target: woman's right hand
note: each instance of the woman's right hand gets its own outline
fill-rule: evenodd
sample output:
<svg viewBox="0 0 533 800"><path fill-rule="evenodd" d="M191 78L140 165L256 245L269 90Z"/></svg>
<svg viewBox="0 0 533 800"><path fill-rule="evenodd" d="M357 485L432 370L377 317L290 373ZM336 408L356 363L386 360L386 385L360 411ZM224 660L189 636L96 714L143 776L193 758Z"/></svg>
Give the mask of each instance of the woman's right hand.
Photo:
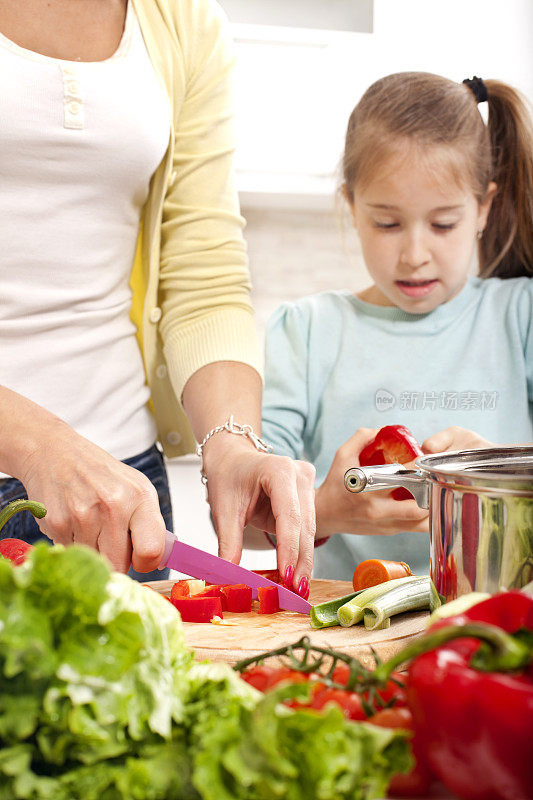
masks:
<svg viewBox="0 0 533 800"><path fill-rule="evenodd" d="M30 499L42 502L47 510L46 516L39 521L39 527L54 543L86 545L102 553L116 570L126 572L132 564L137 571L147 572L158 567L164 551L165 525L159 509L157 493L150 481L140 472L122 463L77 433L67 424L25 398L2 388L0 395L0 419L6 419L4 412L9 405L13 422L11 432L6 432L0 451L0 470L4 470L21 481Z"/></svg>
<svg viewBox="0 0 533 800"><path fill-rule="evenodd" d="M317 527L317 539L337 533L347 533L363 535L389 535L405 531L414 532L427 532L429 528L428 511L419 507L414 499L400 501L393 499L388 491L374 491L357 494L348 492L344 485L344 473L352 467L359 466L359 453L377 435L377 429L359 428L353 436L338 449L326 478L315 494L315 500Z"/></svg>

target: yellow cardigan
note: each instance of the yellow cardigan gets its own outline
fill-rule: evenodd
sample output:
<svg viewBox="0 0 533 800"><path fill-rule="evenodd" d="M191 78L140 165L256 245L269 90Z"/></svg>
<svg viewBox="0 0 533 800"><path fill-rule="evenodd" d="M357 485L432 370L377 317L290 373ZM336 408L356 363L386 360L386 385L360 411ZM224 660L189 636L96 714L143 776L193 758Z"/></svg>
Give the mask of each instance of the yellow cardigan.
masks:
<svg viewBox="0 0 533 800"><path fill-rule="evenodd" d="M137 326L152 403L160 440L166 454L172 456L194 451L195 440L179 399L186 381L199 367L221 360L245 362L261 372L261 360L252 308L249 300L250 282L243 234L244 221L240 214L232 171L234 144L231 83L233 56L225 15L214 0L132 0L152 63L168 95L172 115L170 144L163 160L153 176L146 205L131 281L133 292L132 318Z"/></svg>

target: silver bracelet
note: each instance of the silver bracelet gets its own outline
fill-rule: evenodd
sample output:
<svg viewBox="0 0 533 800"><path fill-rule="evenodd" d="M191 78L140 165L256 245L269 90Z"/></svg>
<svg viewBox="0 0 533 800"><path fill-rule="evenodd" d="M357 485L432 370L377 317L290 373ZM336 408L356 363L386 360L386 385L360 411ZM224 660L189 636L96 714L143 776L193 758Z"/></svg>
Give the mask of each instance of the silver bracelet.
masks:
<svg viewBox="0 0 533 800"><path fill-rule="evenodd" d="M271 453L273 449L270 445L255 433L251 425L247 424L242 425L234 422L234 416L232 414L223 425L216 426L208 432L201 443L197 447L196 454L202 458L204 448L209 439L217 433L222 431L226 431L233 434L244 436L250 440L258 451L267 453ZM203 484L207 486L207 477L202 468L201 479Z"/></svg>

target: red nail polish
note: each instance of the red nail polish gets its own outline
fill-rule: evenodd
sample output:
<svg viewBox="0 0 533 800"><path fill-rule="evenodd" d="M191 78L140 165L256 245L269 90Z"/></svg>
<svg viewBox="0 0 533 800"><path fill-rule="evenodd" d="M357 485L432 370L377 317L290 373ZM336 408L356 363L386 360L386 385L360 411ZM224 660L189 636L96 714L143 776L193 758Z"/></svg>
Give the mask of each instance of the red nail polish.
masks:
<svg viewBox="0 0 533 800"><path fill-rule="evenodd" d="M300 581L298 588L298 593L303 599L307 599L309 595L309 580L305 575Z"/></svg>
<svg viewBox="0 0 533 800"><path fill-rule="evenodd" d="M284 579L284 582L285 586L289 588L292 586L295 570L294 566L290 565L286 568Z"/></svg>

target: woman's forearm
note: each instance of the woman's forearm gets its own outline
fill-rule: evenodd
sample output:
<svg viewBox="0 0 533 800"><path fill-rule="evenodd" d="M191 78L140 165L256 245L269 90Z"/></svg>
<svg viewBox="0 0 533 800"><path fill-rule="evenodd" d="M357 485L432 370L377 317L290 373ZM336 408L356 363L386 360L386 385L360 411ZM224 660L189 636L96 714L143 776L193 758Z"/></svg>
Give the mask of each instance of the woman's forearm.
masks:
<svg viewBox="0 0 533 800"><path fill-rule="evenodd" d="M0 470L23 481L27 461L49 436L53 436L55 432L66 426L60 419L29 399L5 387L0 386Z"/></svg>
<svg viewBox="0 0 533 800"><path fill-rule="evenodd" d="M312 564L315 528L314 517L314 469L310 464L259 451L249 438L220 431L207 442L202 454L203 469L208 481L208 497L219 542L219 556L238 563L242 552L243 532L246 524L277 536L277 563L287 585L307 597ZM201 368L187 381L182 399L196 438L200 443L211 429L224 423L233 414L235 423L252 426L256 434L260 434L262 388L260 376L253 368L240 362L217 362Z"/></svg>
<svg viewBox="0 0 533 800"><path fill-rule="evenodd" d="M186 384L182 396L182 402L197 440L202 441L206 434L214 427L223 424L232 413L236 423L252 425L256 433L260 433L261 415L262 381L255 369L241 362L222 361L206 365L193 374Z"/></svg>

